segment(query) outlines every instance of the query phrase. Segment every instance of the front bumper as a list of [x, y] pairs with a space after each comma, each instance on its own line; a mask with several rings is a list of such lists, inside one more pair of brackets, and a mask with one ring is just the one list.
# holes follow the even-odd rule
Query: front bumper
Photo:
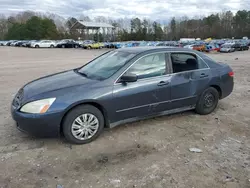
[[12, 105], [11, 109], [11, 113], [13, 118], [16, 122], [17, 124], [17, 128], [23, 132], [36, 136], [41, 137], [56, 137], [60, 135], [60, 124], [63, 116], [64, 115], [60, 112], [45, 114], [33, 114], [23, 113], [16, 110]]

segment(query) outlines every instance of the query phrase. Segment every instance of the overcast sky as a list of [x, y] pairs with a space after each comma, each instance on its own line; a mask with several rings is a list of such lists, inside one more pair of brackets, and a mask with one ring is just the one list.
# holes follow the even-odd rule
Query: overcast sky
[[226, 10], [230, 10], [234, 12], [240, 9], [245, 9], [250, 10], [250, 0], [0, 0], [0, 13], [10, 15], [10, 14], [26, 10], [41, 11], [46, 12], [50, 12], [58, 14], [66, 18], [71, 16], [78, 17], [83, 14], [92, 17], [100, 16], [111, 17], [115, 18], [126, 17], [130, 18], [136, 16], [141, 18], [145, 17], [154, 20], [162, 20], [170, 18], [174, 16], [178, 17], [187, 16], [191, 17], [196, 16], [201, 16]]

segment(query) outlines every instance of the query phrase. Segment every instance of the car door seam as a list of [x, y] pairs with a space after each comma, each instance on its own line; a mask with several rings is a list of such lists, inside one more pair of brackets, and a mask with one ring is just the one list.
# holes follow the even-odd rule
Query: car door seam
[[126, 111], [140, 108], [149, 106], [153, 106], [161, 104], [174, 102], [179, 100], [183, 100], [191, 98], [198, 96], [196, 95], [193, 96], [185, 97], [172, 100], [163, 101], [155, 103], [152, 103], [144, 105], [137, 106], [133, 107], [120, 110], [115, 111], [117, 112], [117, 113]]

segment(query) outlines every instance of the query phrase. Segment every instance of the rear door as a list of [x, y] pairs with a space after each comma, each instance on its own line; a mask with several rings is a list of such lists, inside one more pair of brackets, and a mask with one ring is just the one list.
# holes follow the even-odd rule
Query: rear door
[[196, 70], [191, 71], [190, 80], [191, 78], [191, 93], [194, 97], [195, 96], [199, 97], [202, 92], [208, 87], [209, 87], [209, 84], [212, 78], [216, 77], [217, 72], [211, 72], [211, 70], [207, 64], [202, 58], [195, 54], [194, 53], [194, 57], [196, 60], [198, 65]]
[[50, 41], [45, 41], [44, 43], [44, 47], [48, 48], [49, 46], [50, 48]]
[[171, 104], [172, 108], [180, 108], [190, 106], [196, 104], [197, 98], [207, 85], [211, 76], [210, 70], [206, 64], [197, 54], [190, 52], [174, 52], [170, 54], [170, 59], [172, 66], [171, 92]]
[[41, 41], [40, 43], [40, 47], [44, 47], [42, 48], [46, 47], [46, 41]]
[[170, 78], [167, 74], [166, 65], [166, 56], [165, 52], [156, 53], [150, 54], [142, 57], [135, 61], [135, 62], [124, 74], [128, 73], [132, 73], [138, 75], [138, 80], [135, 82], [123, 84], [119, 82], [115, 83], [113, 91], [115, 111], [116, 115], [115, 114], [116, 121], [144, 116], [160, 111], [163, 105], [159, 106], [160, 102], [165, 105], [170, 102]]

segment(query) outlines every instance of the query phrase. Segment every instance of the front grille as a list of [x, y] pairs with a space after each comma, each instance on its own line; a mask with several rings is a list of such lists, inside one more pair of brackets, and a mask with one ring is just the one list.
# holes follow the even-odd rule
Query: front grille
[[23, 89], [20, 89], [16, 95], [13, 101], [13, 105], [15, 108], [19, 108], [21, 106], [21, 102], [23, 98]]

